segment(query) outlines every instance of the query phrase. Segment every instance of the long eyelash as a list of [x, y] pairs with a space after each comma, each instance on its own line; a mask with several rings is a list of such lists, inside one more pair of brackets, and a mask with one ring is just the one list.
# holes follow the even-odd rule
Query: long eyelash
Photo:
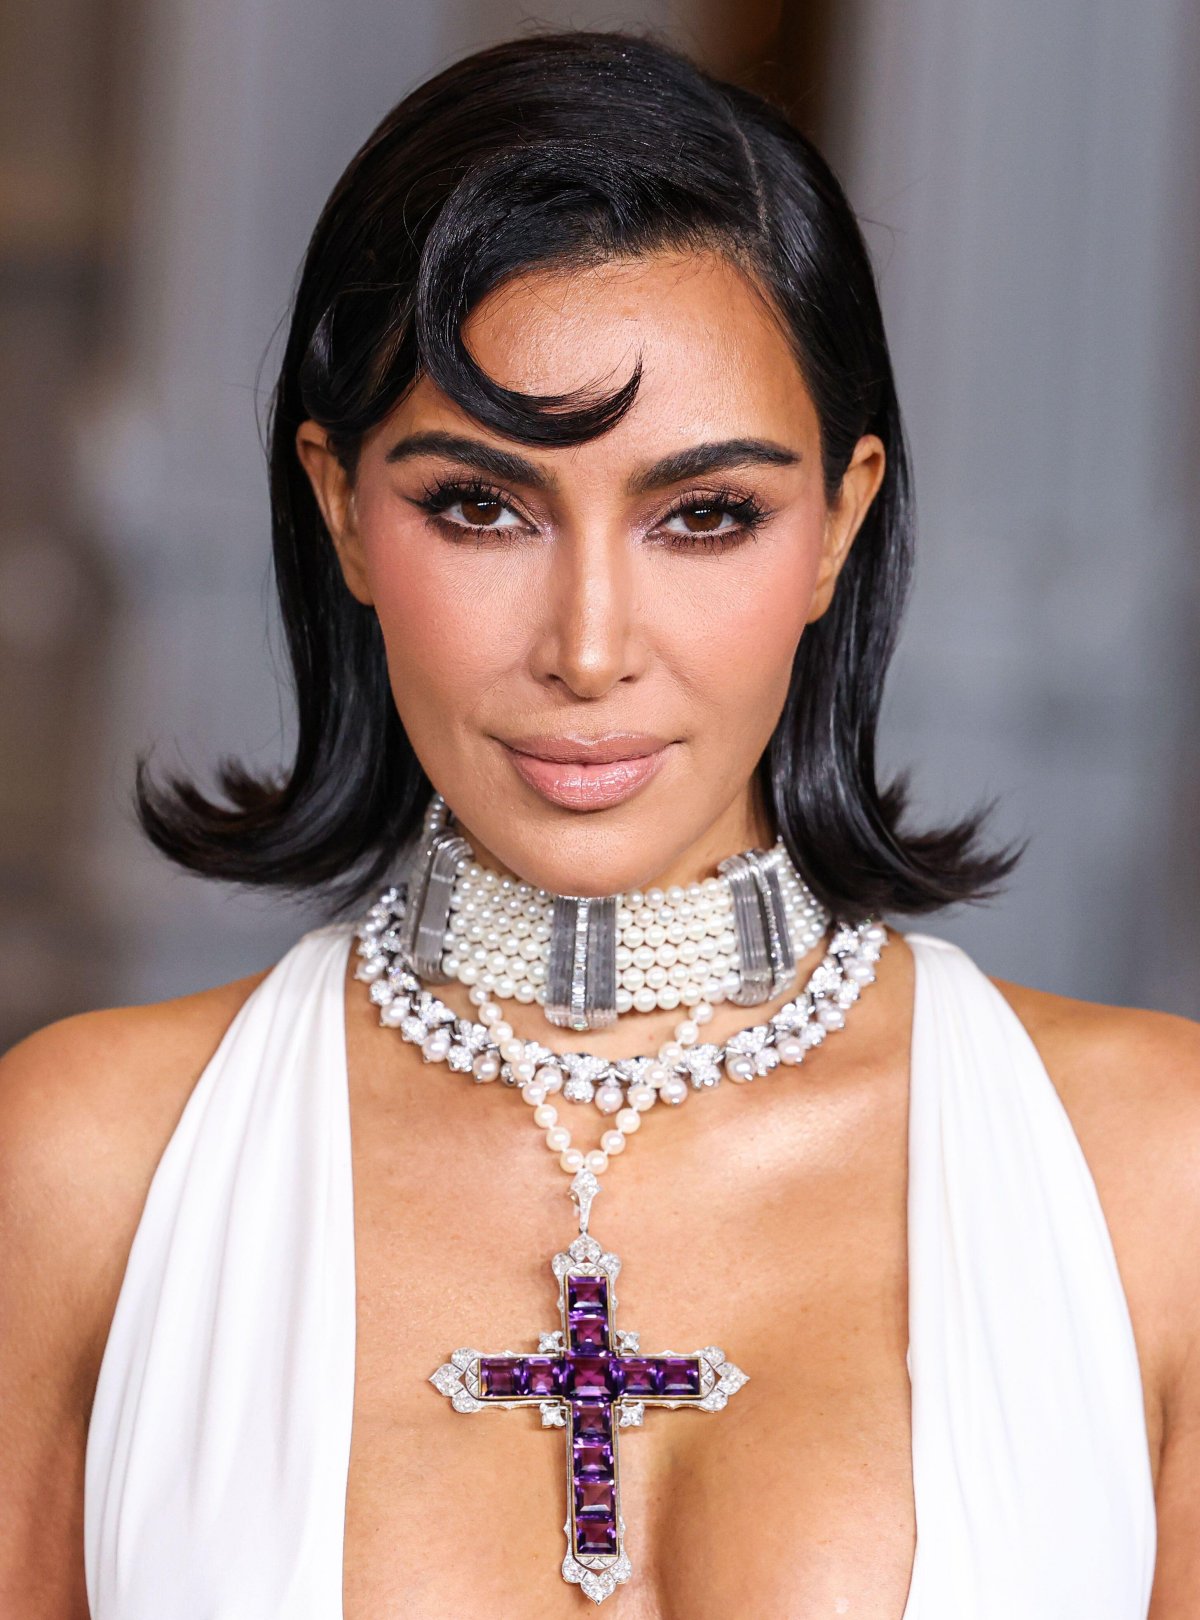
[[666, 540], [669, 545], [687, 550], [719, 551], [753, 538], [756, 532], [772, 514], [754, 495], [740, 494], [729, 488], [708, 492], [693, 492], [679, 498], [660, 520], [660, 526], [681, 513], [700, 508], [716, 510], [735, 519], [735, 525], [721, 532], [701, 533], [690, 535], [667, 533]]
[[512, 504], [506, 492], [497, 486], [488, 484], [480, 480], [453, 479], [435, 481], [427, 486], [415, 503], [430, 515], [437, 515], [460, 501], [493, 501], [506, 506]]
[[451, 479], [435, 480], [427, 485], [421, 496], [414, 498], [413, 504], [427, 515], [432, 525], [457, 544], [489, 545], [498, 540], [511, 538], [511, 529], [496, 530], [486, 526], [475, 527], [452, 522], [442, 516], [447, 509], [460, 502], [494, 502], [515, 511], [511, 498], [504, 489], [479, 479], [455, 477]]

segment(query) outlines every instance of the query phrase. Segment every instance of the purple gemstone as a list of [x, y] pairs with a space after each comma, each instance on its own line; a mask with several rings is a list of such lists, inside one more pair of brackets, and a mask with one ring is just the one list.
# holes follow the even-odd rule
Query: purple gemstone
[[608, 1280], [602, 1277], [568, 1276], [567, 1281], [567, 1302], [570, 1313], [607, 1316], [608, 1304]]
[[698, 1394], [700, 1387], [700, 1368], [698, 1358], [662, 1358], [659, 1363], [662, 1393], [666, 1395], [683, 1394]]
[[611, 1409], [605, 1405], [587, 1402], [577, 1402], [573, 1408], [573, 1432], [576, 1440], [591, 1440], [608, 1441], [611, 1436]]
[[561, 1388], [561, 1363], [550, 1357], [531, 1356], [525, 1358], [526, 1376], [526, 1392], [531, 1395], [548, 1395], [557, 1394]]
[[572, 1314], [570, 1321], [570, 1333], [571, 1347], [576, 1350], [608, 1350], [608, 1329], [606, 1316], [584, 1316]]
[[614, 1521], [610, 1520], [584, 1518], [576, 1521], [575, 1528], [575, 1550], [577, 1554], [600, 1554], [616, 1552], [616, 1533]]
[[613, 1475], [613, 1447], [607, 1443], [594, 1443], [577, 1441], [574, 1446], [573, 1471], [576, 1478], [587, 1477], [612, 1479]]
[[651, 1395], [659, 1392], [661, 1385], [658, 1375], [659, 1363], [640, 1357], [622, 1357], [621, 1362], [624, 1381], [624, 1392], [628, 1395]]
[[523, 1387], [524, 1371], [521, 1358], [483, 1357], [480, 1362], [481, 1393], [492, 1396], [518, 1396], [526, 1393]]
[[600, 1395], [608, 1392], [615, 1387], [619, 1390], [619, 1382], [614, 1386], [616, 1362], [607, 1355], [569, 1355], [565, 1357], [570, 1393], [584, 1395]]
[[615, 1517], [615, 1486], [612, 1480], [576, 1479], [575, 1484], [575, 1514], [611, 1520]]

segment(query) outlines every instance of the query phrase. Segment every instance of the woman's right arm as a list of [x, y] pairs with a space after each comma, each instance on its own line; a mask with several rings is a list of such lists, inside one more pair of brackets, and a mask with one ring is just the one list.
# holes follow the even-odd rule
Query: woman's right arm
[[158, 1006], [88, 1014], [43, 1029], [0, 1059], [0, 1615], [18, 1620], [88, 1620], [83, 1557], [83, 1479], [87, 1430], [99, 1367], [132, 1240], [156, 1166], [194, 1083], [254, 981], [244, 982]]
[[89, 1077], [84, 1067], [94, 1020], [85, 1017], [46, 1029], [7, 1054], [0, 1067], [0, 1613], [35, 1620], [87, 1620], [83, 1567], [83, 1460], [101, 1318], [119, 1264], [119, 1240], [128, 1224], [128, 1210], [121, 1206], [120, 1130], [96, 1115], [104, 1108], [103, 1058]]

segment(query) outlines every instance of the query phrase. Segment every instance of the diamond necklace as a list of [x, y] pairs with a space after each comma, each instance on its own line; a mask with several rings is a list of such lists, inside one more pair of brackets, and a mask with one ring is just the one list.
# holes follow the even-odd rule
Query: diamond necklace
[[[559, 1328], [539, 1334], [537, 1351], [487, 1354], [470, 1347], [457, 1348], [429, 1379], [458, 1412], [537, 1406], [543, 1426], [565, 1429], [568, 1501], [562, 1576], [599, 1604], [632, 1574], [620, 1497], [618, 1430], [642, 1424], [646, 1406], [718, 1411], [749, 1379], [716, 1345], [691, 1353], [642, 1354], [637, 1333], [615, 1327], [615, 1280], [622, 1262], [587, 1231], [601, 1174], [639, 1127], [641, 1115], [659, 1102], [675, 1106], [726, 1078], [741, 1083], [797, 1063], [844, 1024], [846, 1012], [869, 982], [888, 936], [877, 921], [836, 925], [826, 954], [800, 993], [765, 1022], [736, 1033], [720, 1046], [698, 1042], [700, 1029], [713, 1015], [707, 1003], [695, 1006], [655, 1056], [611, 1061], [581, 1052], [558, 1054], [536, 1042], [517, 1039], [488, 990], [476, 985], [469, 991], [479, 1019], [461, 1018], [426, 989], [403, 959], [405, 894], [392, 887], [375, 903], [359, 930], [357, 978], [366, 981], [382, 1022], [421, 1050], [425, 1062], [440, 1062], [480, 1083], [498, 1080], [520, 1090], [560, 1167], [571, 1175], [570, 1196], [577, 1209], [579, 1233], [550, 1263], [558, 1288]], [[559, 1093], [566, 1102], [593, 1105], [616, 1119], [589, 1153], [574, 1146], [548, 1097]]]

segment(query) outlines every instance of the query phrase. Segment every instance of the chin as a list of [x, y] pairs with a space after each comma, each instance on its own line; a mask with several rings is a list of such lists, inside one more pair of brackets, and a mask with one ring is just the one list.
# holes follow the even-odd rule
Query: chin
[[473, 826], [465, 814], [460, 817], [463, 833], [477, 847], [482, 846], [507, 870], [529, 884], [557, 894], [595, 897], [650, 886], [672, 865], [696, 837], [648, 806], [640, 813], [633, 803], [600, 811], [580, 812], [544, 805], [531, 815], [529, 807], [515, 805], [501, 821], [493, 812]]

